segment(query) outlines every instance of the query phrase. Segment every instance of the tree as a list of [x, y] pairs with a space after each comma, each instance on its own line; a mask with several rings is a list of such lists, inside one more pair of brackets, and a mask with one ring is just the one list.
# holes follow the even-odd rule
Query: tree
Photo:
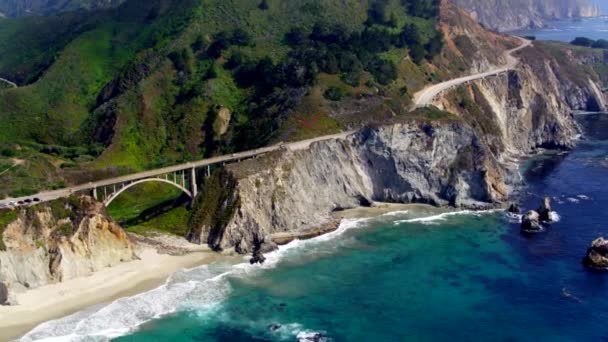
[[425, 46], [427, 60], [432, 60], [435, 56], [439, 55], [443, 47], [444, 42], [443, 41], [443, 37], [442, 33], [438, 31], [429, 41]]
[[410, 47], [409, 55], [414, 63], [419, 64], [424, 60], [426, 53], [425, 54], [425, 49], [420, 45], [415, 45]]
[[584, 37], [577, 37], [570, 43], [573, 45], [581, 46], [590, 47], [594, 44], [594, 41], [591, 39]]
[[269, 4], [268, 6], [267, 0], [262, 0], [260, 4], [258, 6], [259, 9], [263, 11], [265, 11], [269, 9]]
[[600, 40], [595, 41], [592, 45], [593, 48], [608, 49], [608, 40], [602, 39], [598, 39]]

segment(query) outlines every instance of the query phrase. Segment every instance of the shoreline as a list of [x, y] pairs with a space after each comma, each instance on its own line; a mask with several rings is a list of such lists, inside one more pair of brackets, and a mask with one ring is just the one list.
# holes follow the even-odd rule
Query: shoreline
[[16, 295], [19, 305], [7, 306], [0, 306], [0, 341], [12, 341], [20, 338], [42, 323], [70, 315], [87, 308], [111, 302], [120, 298], [134, 295], [151, 290], [160, 286], [174, 273], [182, 269], [187, 269], [210, 263], [226, 256], [210, 251], [195, 251], [179, 256], [174, 256], [163, 254], [158, 254], [156, 250], [147, 248], [141, 251], [139, 260], [130, 261], [97, 271], [89, 276], [71, 279], [66, 281], [47, 285], [25, 291]]

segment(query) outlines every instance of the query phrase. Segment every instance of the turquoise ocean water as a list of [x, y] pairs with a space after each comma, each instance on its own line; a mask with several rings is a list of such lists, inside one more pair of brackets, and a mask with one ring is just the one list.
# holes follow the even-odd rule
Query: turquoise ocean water
[[589, 115], [582, 118], [591, 138], [582, 142], [572, 153], [537, 158], [528, 162], [523, 172], [529, 183], [523, 194], [523, 207], [534, 208], [545, 193], [551, 196], [560, 219], [537, 236], [520, 235], [517, 219], [498, 212], [440, 214], [431, 208], [397, 212], [370, 219], [345, 221], [338, 231], [312, 240], [295, 242], [269, 255], [267, 263], [262, 266], [216, 264], [177, 273], [161, 288], [94, 308], [63, 319], [43, 324], [26, 336], [24, 340], [84, 341], [111, 340], [124, 342], [155, 341], [608, 341], [608, 273], [586, 270], [580, 262], [590, 241], [601, 234], [608, 236], [608, 139], [608, 115]]

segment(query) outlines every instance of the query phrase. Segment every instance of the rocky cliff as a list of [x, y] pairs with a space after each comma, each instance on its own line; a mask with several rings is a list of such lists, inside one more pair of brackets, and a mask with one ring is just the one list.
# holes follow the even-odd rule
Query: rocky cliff
[[207, 244], [216, 249], [234, 248], [241, 253], [249, 252], [270, 233], [305, 230], [328, 223], [332, 211], [369, 204], [373, 201], [392, 202], [417, 202], [475, 208], [488, 207], [506, 200], [509, 191], [502, 180], [505, 169], [499, 165], [491, 151], [483, 144], [476, 131], [459, 119], [445, 119], [439, 122], [423, 122], [415, 121], [365, 128], [343, 140], [335, 140], [313, 144], [309, 149], [297, 151], [286, 150], [277, 154], [227, 167], [225, 171], [208, 181], [202, 193], [208, 190], [225, 192], [224, 196], [202, 196], [194, 210], [198, 217], [191, 223], [190, 240]]
[[578, 134], [578, 129], [572, 115], [573, 111], [599, 111], [606, 110], [607, 95], [600, 90], [603, 86], [599, 76], [590, 65], [601, 63], [601, 54], [591, 50], [583, 50], [565, 45], [537, 42], [534, 46], [523, 50], [519, 56], [521, 62], [517, 70], [499, 76], [483, 79], [458, 88], [441, 96], [435, 103], [438, 107], [458, 115], [482, 132], [486, 143], [507, 155], [520, 155], [528, 153], [539, 147], [550, 148], [568, 148], [572, 146]]
[[304, 150], [282, 152], [230, 166], [207, 181], [195, 206], [188, 237], [192, 242], [205, 243], [216, 249], [235, 248], [237, 252], [247, 253], [259, 248], [271, 234], [279, 232], [302, 232], [329, 223], [333, 211], [370, 204], [374, 201], [407, 203], [416, 202], [467, 208], [484, 208], [502, 205], [521, 182], [514, 159], [541, 148], [567, 149], [573, 146], [579, 132], [572, 113], [576, 110], [605, 110], [606, 95], [601, 92], [601, 78], [592, 66], [602, 62], [602, 55], [596, 51], [538, 42], [536, 46], [522, 50], [519, 56], [521, 63], [515, 71], [471, 83], [444, 94], [437, 99], [435, 105], [453, 114], [436, 120], [438, 113], [428, 110], [424, 114], [425, 120], [414, 119], [412, 114], [398, 116], [390, 123], [364, 128], [345, 139], [319, 142]]
[[124, 230], [106, 215], [102, 205], [87, 197], [71, 197], [67, 199], [22, 209], [14, 216], [14, 220], [4, 225], [0, 237], [3, 243], [0, 249], [0, 283], [7, 284], [11, 292], [18, 291], [81, 276], [86, 276], [97, 270], [125, 261], [133, 260], [135, 256], [132, 245]]
[[547, 20], [599, 16], [601, 12], [599, 7], [588, 0], [454, 0], [455, 3], [467, 10], [469, 14], [487, 27], [501, 31], [507, 31], [535, 27], [544, 27]]

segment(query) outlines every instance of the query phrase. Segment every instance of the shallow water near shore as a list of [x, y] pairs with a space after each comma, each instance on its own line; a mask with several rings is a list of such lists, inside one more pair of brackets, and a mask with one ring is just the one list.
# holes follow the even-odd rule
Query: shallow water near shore
[[[25, 340], [55, 336], [62, 340], [168, 341], [312, 341], [314, 335], [322, 341], [463, 341], [474, 340], [497, 341], [596, 341], [607, 340], [608, 273], [587, 270], [580, 264], [586, 248], [595, 237], [608, 234], [608, 190], [608, 142], [603, 134], [592, 134], [569, 154], [535, 158], [529, 161], [524, 174], [529, 181], [522, 204], [525, 209], [535, 208], [545, 193], [553, 198], [553, 205], [560, 218], [541, 234], [526, 236], [520, 235], [517, 219], [508, 217], [501, 212], [481, 212], [439, 213], [422, 209], [401, 210], [366, 219], [346, 219], [337, 231], [308, 241], [296, 241], [269, 255], [264, 266], [215, 264], [177, 273], [166, 285], [158, 289], [58, 321], [50, 322], [34, 330]], [[608, 115], [580, 118], [586, 128], [608, 125]]]

